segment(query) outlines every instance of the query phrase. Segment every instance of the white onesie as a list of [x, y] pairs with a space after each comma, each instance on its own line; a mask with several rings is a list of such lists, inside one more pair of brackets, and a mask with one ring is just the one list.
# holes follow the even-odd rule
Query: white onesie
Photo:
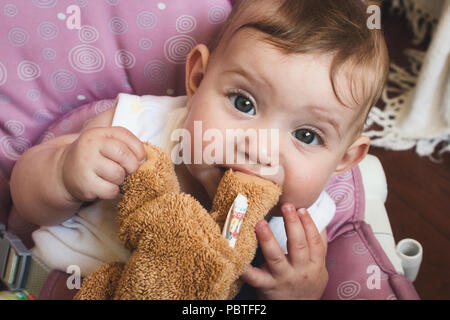
[[[49, 268], [60, 270], [65, 272], [70, 265], [76, 265], [80, 267], [81, 275], [85, 276], [101, 265], [113, 261], [126, 262], [131, 254], [118, 239], [115, 219], [116, 211], [116, 205], [120, 199], [110, 201], [100, 200], [86, 206], [82, 207], [76, 215], [59, 225], [48, 227], [42, 227], [31, 234], [36, 245], [32, 250], [33, 254], [40, 258]], [[111, 126], [121, 126], [127, 128], [142, 141], [151, 143], [160, 147], [169, 152], [178, 142], [169, 140], [172, 131], [182, 126], [187, 114], [187, 96], [174, 97], [140, 96], [125, 94], [119, 94], [116, 103], [116, 109]], [[326, 227], [333, 217], [335, 212], [335, 204], [329, 195], [323, 191], [317, 200], [308, 210], [320, 232]], [[286, 254], [286, 236], [282, 217], [273, 217], [269, 223], [271, 228], [281, 247]]]

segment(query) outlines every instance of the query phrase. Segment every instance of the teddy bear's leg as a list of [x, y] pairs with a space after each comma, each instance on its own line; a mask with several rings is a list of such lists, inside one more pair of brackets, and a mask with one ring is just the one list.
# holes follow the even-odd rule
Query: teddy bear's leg
[[113, 262], [104, 265], [100, 267], [93, 272], [88, 275], [83, 281], [82, 286], [80, 290], [73, 299], [78, 300], [110, 300], [113, 298], [124, 268], [124, 263], [117, 262]]
[[211, 214], [222, 230], [229, 210], [238, 193], [247, 197], [249, 205], [245, 219], [250, 219], [258, 221], [264, 218], [270, 209], [276, 204], [281, 193], [281, 188], [272, 182], [258, 177], [229, 169], [225, 173], [220, 182], [215, 196], [213, 202]]
[[[128, 241], [127, 235], [133, 234], [138, 240], [142, 231], [142, 226], [139, 222], [139, 218], [135, 216], [131, 218], [132, 213], [136, 212], [143, 205], [163, 194], [170, 193], [179, 193], [179, 184], [171, 161], [168, 154], [161, 149], [150, 144], [144, 144], [146, 152], [146, 161], [139, 167], [137, 171], [128, 176], [125, 181], [121, 186], [121, 191], [123, 196], [118, 206], [117, 221], [119, 228], [119, 237], [127, 246], [130, 250], [134, 247], [132, 242]], [[126, 221], [132, 219], [132, 223]]]
[[[229, 284], [234, 280], [233, 276], [234, 268], [230, 261], [220, 249], [220, 245], [226, 248], [227, 244], [220, 234], [220, 230], [215, 222], [197, 200], [191, 196], [183, 193], [179, 194], [168, 193], [146, 203], [135, 212], [142, 212], [140, 224], [144, 226], [145, 232], [140, 236], [139, 244], [128, 261], [116, 292], [115, 299], [227, 299]], [[223, 279], [232, 279], [227, 282]]]
[[[229, 210], [234, 200], [239, 193], [247, 197], [248, 201], [248, 205], [236, 243], [231, 255], [230, 259], [234, 266], [236, 278], [242, 274], [253, 259], [257, 248], [257, 238], [254, 230], [256, 223], [264, 218], [271, 208], [277, 204], [281, 192], [281, 188], [272, 182], [258, 177], [239, 172], [235, 172], [228, 170], [224, 175], [219, 185], [217, 192], [213, 201], [212, 211], [212, 215], [216, 220], [221, 230], [222, 230]], [[230, 285], [230, 298], [236, 294], [241, 284], [237, 282]]]

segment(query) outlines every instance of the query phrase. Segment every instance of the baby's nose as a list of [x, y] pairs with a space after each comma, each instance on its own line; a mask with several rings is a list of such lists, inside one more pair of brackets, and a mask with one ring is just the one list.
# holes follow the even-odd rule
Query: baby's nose
[[237, 160], [237, 164], [249, 164], [255, 173], [276, 183], [282, 185], [284, 178], [284, 172], [279, 162], [279, 151], [278, 140], [272, 136], [268, 139], [267, 135], [261, 134], [257, 138], [248, 136], [242, 137], [236, 142]]
[[253, 139], [247, 136], [239, 138], [236, 144], [237, 156], [237, 161], [242, 160], [249, 161], [250, 164], [255, 164], [266, 165], [270, 166], [272, 164], [272, 160], [270, 155], [268, 151], [271, 148], [268, 148], [267, 143], [262, 143], [256, 139]]

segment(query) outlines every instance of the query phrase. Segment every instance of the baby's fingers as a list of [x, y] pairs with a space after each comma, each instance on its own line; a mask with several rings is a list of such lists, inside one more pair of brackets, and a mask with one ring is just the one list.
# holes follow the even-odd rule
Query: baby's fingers
[[281, 249], [278, 243], [269, 227], [268, 223], [264, 219], [263, 221], [258, 222], [255, 228], [257, 237], [263, 254], [267, 264], [267, 266], [273, 277], [278, 278], [282, 277], [290, 267], [290, 265], [285, 255]]
[[282, 206], [283, 216], [287, 239], [287, 247], [289, 259], [293, 266], [297, 266], [309, 263], [310, 259], [309, 247], [303, 226], [298, 214], [295, 208], [292, 204], [288, 203]]
[[309, 214], [306, 209], [299, 209], [300, 217], [305, 233], [308, 244], [309, 244], [310, 258], [311, 261], [317, 263], [322, 263], [325, 257], [325, 247], [321, 236], [320, 235], [314, 222]]
[[125, 169], [117, 163], [107, 158], [102, 158], [97, 165], [94, 171], [99, 177], [107, 181], [116, 185], [120, 185], [124, 181], [126, 174]]
[[246, 271], [240, 276], [241, 280], [242, 280], [255, 288], [263, 289], [266, 288], [270, 288], [273, 284], [274, 280], [273, 278], [267, 270], [249, 265]]
[[100, 152], [103, 156], [117, 163], [129, 173], [129, 174], [135, 171], [139, 167], [139, 162], [135, 155], [128, 145], [121, 141], [116, 139], [107, 139], [107, 143], [106, 143], [101, 147]]

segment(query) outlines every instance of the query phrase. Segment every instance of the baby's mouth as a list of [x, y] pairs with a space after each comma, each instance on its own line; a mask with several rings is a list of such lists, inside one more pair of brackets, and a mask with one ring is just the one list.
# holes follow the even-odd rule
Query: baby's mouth
[[263, 178], [257, 173], [256, 173], [252, 170], [248, 169], [248, 168], [237, 165], [221, 165], [217, 167], [219, 168], [221, 173], [221, 177], [223, 177], [224, 173], [230, 169], [231, 169], [236, 172], [241, 172], [246, 174], [251, 175], [257, 176]]

